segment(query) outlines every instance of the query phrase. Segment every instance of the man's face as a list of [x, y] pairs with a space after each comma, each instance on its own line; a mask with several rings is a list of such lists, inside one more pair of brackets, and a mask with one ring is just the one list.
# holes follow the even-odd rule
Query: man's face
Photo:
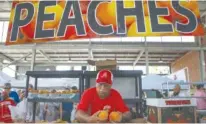
[[104, 99], [105, 98], [109, 96], [111, 87], [111, 84], [103, 83], [97, 83], [96, 86], [97, 92], [100, 98]]
[[7, 92], [5, 92], [1, 94], [2, 99], [4, 100], [8, 98], [9, 97]]
[[11, 89], [9, 88], [4, 88], [4, 91], [8, 93], [9, 93]]

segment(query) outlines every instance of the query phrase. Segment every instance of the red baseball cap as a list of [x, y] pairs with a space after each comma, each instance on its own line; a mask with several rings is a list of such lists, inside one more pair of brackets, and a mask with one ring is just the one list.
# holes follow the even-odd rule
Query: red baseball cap
[[96, 83], [105, 83], [112, 84], [113, 80], [113, 75], [111, 71], [107, 70], [100, 70], [97, 75], [96, 79]]

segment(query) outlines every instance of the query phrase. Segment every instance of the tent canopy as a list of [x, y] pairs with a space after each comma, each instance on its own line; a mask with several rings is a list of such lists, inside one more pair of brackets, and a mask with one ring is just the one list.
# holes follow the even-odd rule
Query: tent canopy
[[[79, 84], [79, 79], [77, 78], [62, 78], [54, 79], [56, 78], [48, 79], [50, 78], [46, 79], [40, 78], [38, 80], [38, 87], [42, 87], [42, 88], [46, 87], [47, 88], [52, 87], [56, 88], [54, 87], [66, 87], [77, 86], [78, 88]], [[16, 80], [16, 79], [9, 76], [2, 72], [0, 72], [0, 87], [4, 86], [4, 83], [10, 82], [13, 88], [14, 87], [26, 87], [26, 80]], [[35, 81], [34, 78], [30, 78], [30, 84], [32, 84], [34, 86]]]
[[[167, 83], [168, 82], [169, 84], [172, 83], [176, 83], [176, 84], [182, 82], [182, 81], [173, 80], [167, 77], [153, 74], [149, 74], [151, 75], [148, 75], [142, 79], [142, 89], [153, 89], [160, 90], [162, 89], [162, 85], [163, 83]], [[182, 89], [188, 89], [188, 85], [180, 85]], [[171, 89], [173, 88], [175, 84], [172, 84], [172, 85], [168, 85], [170, 90]], [[163, 88], [166, 89], [167, 89], [167, 85], [164, 85]]]

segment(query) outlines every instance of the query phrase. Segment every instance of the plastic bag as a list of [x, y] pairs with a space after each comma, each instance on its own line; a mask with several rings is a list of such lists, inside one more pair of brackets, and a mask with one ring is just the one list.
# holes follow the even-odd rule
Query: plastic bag
[[27, 106], [27, 99], [25, 99], [23, 100], [15, 106], [9, 106], [9, 107], [11, 114], [12, 120], [18, 121], [21, 120], [25, 120], [27, 109], [26, 110]]
[[77, 105], [79, 104], [75, 103], [73, 105], [73, 110], [72, 110], [70, 119], [72, 123], [75, 119], [75, 115], [77, 110]]

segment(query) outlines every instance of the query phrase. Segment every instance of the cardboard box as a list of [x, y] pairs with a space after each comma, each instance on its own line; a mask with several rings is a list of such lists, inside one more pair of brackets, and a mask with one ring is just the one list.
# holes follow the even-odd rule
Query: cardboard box
[[117, 64], [116, 60], [110, 60], [96, 61], [88, 60], [88, 64], [91, 65], [96, 66], [96, 70], [106, 69], [111, 70], [116, 70]]

